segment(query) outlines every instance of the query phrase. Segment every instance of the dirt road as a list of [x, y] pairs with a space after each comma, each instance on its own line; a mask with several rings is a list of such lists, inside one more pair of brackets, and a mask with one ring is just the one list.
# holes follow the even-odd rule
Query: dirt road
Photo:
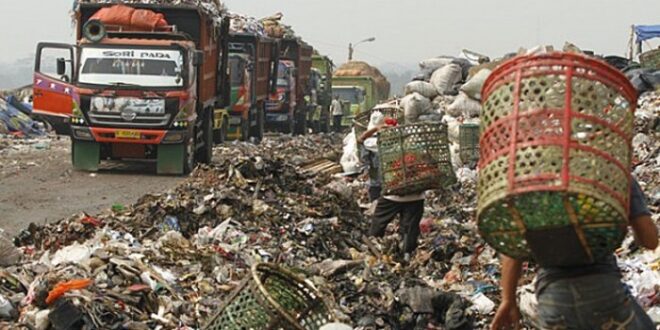
[[155, 168], [154, 164], [138, 163], [103, 163], [100, 172], [92, 174], [72, 170], [70, 159], [70, 143], [67, 137], [56, 140], [46, 140], [17, 145], [13, 144], [0, 146], [0, 227], [12, 235], [16, 234], [30, 223], [42, 223], [56, 221], [80, 212], [94, 214], [117, 203], [127, 205], [133, 202], [146, 193], [163, 191], [174, 187], [184, 177], [155, 175]]

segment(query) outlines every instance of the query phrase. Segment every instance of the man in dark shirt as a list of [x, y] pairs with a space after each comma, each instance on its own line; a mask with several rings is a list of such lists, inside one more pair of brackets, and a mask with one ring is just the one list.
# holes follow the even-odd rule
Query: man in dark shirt
[[[540, 322], [543, 329], [615, 329], [638, 330], [654, 329], [653, 323], [643, 310], [626, 291], [614, 256], [590, 265], [575, 267], [549, 267], [539, 269], [536, 292]], [[522, 272], [522, 262], [502, 255], [502, 277], [501, 282], [502, 302], [491, 325], [491, 330], [500, 329], [520, 329], [520, 315], [516, 300], [516, 288]], [[633, 179], [630, 200], [630, 225], [637, 241], [643, 247], [653, 250], [658, 247], [658, 231], [652, 220], [639, 184]]]

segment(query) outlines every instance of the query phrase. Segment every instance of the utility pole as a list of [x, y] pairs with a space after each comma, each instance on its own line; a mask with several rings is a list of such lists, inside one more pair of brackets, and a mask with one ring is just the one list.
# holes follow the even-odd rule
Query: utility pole
[[360, 44], [363, 43], [368, 42], [372, 42], [376, 40], [375, 36], [370, 38], [368, 38], [356, 43], [354, 46], [353, 43], [349, 43], [349, 53], [348, 60], [349, 62], [353, 60], [354, 48], [355, 47]]

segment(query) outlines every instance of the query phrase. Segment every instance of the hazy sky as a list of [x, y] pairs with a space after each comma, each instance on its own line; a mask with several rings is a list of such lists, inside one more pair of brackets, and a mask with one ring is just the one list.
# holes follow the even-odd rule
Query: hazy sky
[[[560, 47], [568, 40], [583, 48], [606, 54], [625, 54], [631, 24], [660, 24], [660, 0], [476, 0], [470, 1], [410, 0], [226, 0], [225, 2], [231, 11], [261, 17], [280, 11], [285, 14], [284, 22], [292, 25], [298, 34], [322, 52], [330, 55], [337, 64], [346, 60], [348, 42], [354, 42], [373, 36], [376, 42], [359, 45], [354, 57], [377, 64], [389, 62], [408, 64], [437, 55], [456, 55], [464, 47], [495, 57], [522, 47], [530, 47], [540, 43], [551, 44]], [[31, 55], [38, 41], [74, 42], [69, 14], [73, 0], [5, 0], [2, 5], [0, 25], [0, 40], [3, 50], [0, 54], [0, 62], [8, 62]]]

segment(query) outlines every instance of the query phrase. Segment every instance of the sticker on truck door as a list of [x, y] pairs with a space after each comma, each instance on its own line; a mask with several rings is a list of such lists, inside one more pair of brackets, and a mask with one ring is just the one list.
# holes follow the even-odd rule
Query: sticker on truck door
[[33, 84], [33, 103], [34, 113], [50, 123], [58, 134], [70, 134], [69, 120], [75, 108], [79, 110], [79, 97], [72, 83], [75, 82], [75, 46], [63, 44], [38, 43]]

